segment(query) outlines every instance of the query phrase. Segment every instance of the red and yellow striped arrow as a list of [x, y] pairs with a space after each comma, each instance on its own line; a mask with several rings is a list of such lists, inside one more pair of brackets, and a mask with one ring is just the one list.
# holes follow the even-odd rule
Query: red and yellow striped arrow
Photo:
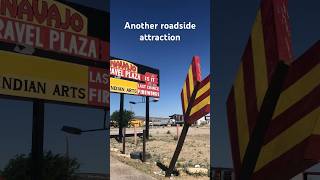
[[251, 35], [245, 49], [240, 66], [235, 81], [228, 98], [227, 103], [230, 139], [231, 140], [232, 152], [236, 174], [239, 175], [240, 168], [252, 133], [267, 91], [273, 76], [280, 62], [283, 62], [289, 64], [292, 58], [291, 43], [288, 21], [287, 4], [287, 0], [263, 0], [257, 14], [252, 30]]
[[234, 163], [237, 176], [242, 165], [243, 159], [257, 123], [262, 104], [266, 101], [266, 93], [270, 87], [270, 80], [274, 78], [274, 72], [277, 67], [279, 60], [291, 65], [285, 78], [279, 99], [274, 107], [268, 107], [274, 109], [273, 116], [268, 124], [266, 132], [263, 137], [263, 145], [255, 165], [254, 173], [251, 179], [258, 180], [281, 179], [289, 179], [320, 161], [320, 90], [320, 41], [315, 45], [300, 58], [292, 63], [290, 61], [292, 56], [291, 49], [290, 35], [288, 31], [287, 0], [263, 0], [254, 25], [251, 36], [247, 45], [238, 74], [227, 101], [229, 128]]
[[191, 65], [190, 65], [186, 79], [181, 93], [181, 98], [182, 106], [184, 117], [185, 122], [189, 124], [190, 125], [196, 121], [197, 120], [209, 113], [210, 113], [210, 76], [206, 77], [202, 82], [201, 79], [201, 74], [200, 59], [198, 56], [194, 56], [192, 61]]

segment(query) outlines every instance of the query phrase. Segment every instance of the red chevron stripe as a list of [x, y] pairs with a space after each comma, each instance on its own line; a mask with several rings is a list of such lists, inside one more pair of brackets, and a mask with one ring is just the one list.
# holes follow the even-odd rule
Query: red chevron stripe
[[183, 93], [184, 93], [182, 89], [181, 96], [181, 100], [182, 104], [181, 102], [182, 105], [183, 115], [185, 115], [186, 109], [186, 107], [184, 105], [184, 100]]
[[203, 117], [204, 116], [210, 113], [210, 105], [207, 105], [205, 106], [201, 109], [195, 113], [191, 116], [188, 117], [186, 121], [187, 123], [191, 125], [192, 124], [196, 121]]
[[[194, 106], [201, 102], [202, 100], [209, 96], [210, 96], [210, 89], [208, 90], [203, 94], [199, 97], [195, 99], [195, 100], [192, 106]], [[202, 81], [201, 82], [198, 89], [199, 90], [205, 86], [209, 83], [210, 83], [210, 75], [208, 76]]]
[[210, 83], [210, 75], [206, 77], [206, 78], [201, 81], [199, 88], [200, 89], [203, 87], [208, 83]]
[[198, 104], [202, 101], [209, 96], [210, 96], [210, 89], [208, 90], [203, 94], [197, 98], [195, 100], [192, 106], [194, 106]]
[[291, 34], [290, 29], [288, 11], [288, 0], [273, 0], [273, 5], [274, 3], [273, 9], [275, 20], [275, 25], [277, 37], [278, 37], [277, 42], [279, 60], [281, 60], [287, 62], [288, 64], [292, 62], [293, 59], [292, 46]]
[[201, 74], [200, 61], [200, 57], [198, 56], [194, 56], [192, 62], [192, 68], [194, 84], [196, 82], [200, 82], [202, 79]]
[[[319, 57], [320, 47], [320, 41], [318, 41], [305, 53], [298, 59], [292, 63], [292, 64], [289, 70], [288, 75], [289, 78], [287, 78], [284, 85], [284, 89], [288, 88], [290, 86], [295, 83], [295, 82], [306, 74], [318, 64], [319, 64], [319, 60], [320, 56]], [[306, 62], [307, 60], [307, 64]]]
[[186, 84], [187, 98], [189, 102], [190, 100], [191, 95], [190, 91], [190, 87], [188, 75], [187, 76], [186, 80]]
[[[287, 18], [284, 18], [288, 21], [283, 21], [286, 23], [280, 23], [279, 21], [285, 20], [279, 15], [287, 14], [287, 0], [264, 0], [261, 4], [261, 12], [263, 27], [263, 34], [264, 38], [266, 59], [268, 75], [269, 82], [270, 82], [272, 75], [274, 71], [277, 66], [279, 60], [281, 60], [289, 63], [292, 59], [291, 41], [290, 37], [290, 33], [288, 29], [289, 25], [285, 24], [289, 22]], [[285, 47], [289, 46], [288, 48], [280, 47], [285, 43], [290, 43], [285, 45]], [[285, 35], [283, 32], [289, 33]]]
[[238, 178], [241, 165], [240, 152], [239, 148], [238, 133], [237, 120], [236, 113], [235, 100], [234, 93], [234, 89], [232, 86], [232, 88], [227, 101], [227, 114], [228, 118], [229, 134], [229, 139], [230, 137], [232, 155], [234, 166], [236, 176]]
[[[207, 97], [210, 96], [210, 89], [207, 90], [207, 91], [197, 98], [195, 100], [193, 104], [192, 103], [192, 107], [193, 107], [198, 104]], [[210, 76], [208, 76], [202, 81], [201, 82], [199, 86], [198, 89], [199, 90], [205, 86], [209, 83], [210, 83]]]
[[320, 135], [311, 135], [310, 137], [304, 140], [304, 141], [297, 145], [289, 151], [281, 156], [277, 158], [265, 166], [260, 170], [253, 175], [253, 180], [268, 180], [272, 179], [277, 180], [282, 180], [289, 179], [318, 163], [317, 159], [320, 160], [320, 154], [318, 150], [320, 149]]
[[320, 86], [318, 86], [318, 87], [294, 105], [284, 112], [271, 121], [269, 125], [268, 131], [265, 138], [264, 144], [266, 144], [275, 138], [280, 134], [286, 129], [311, 112], [320, 106]]

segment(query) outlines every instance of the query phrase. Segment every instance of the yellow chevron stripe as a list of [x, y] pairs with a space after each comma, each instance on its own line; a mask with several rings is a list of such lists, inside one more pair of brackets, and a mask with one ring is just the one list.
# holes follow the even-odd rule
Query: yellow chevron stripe
[[240, 155], [241, 162], [245, 153], [246, 149], [249, 139], [249, 132], [247, 118], [246, 101], [245, 97], [244, 82], [243, 65], [241, 63], [240, 68], [235, 81], [234, 88], [235, 97], [236, 111], [237, 120], [238, 132]]
[[196, 99], [206, 92], [210, 89], [210, 80], [207, 84], [200, 89], [198, 91], [196, 97]]
[[210, 96], [208, 96], [199, 103], [193, 107], [192, 108], [190, 114], [190, 116], [197, 112], [203, 108], [207, 105], [210, 104]]
[[183, 93], [184, 105], [185, 113], [187, 111], [188, 105], [189, 101], [188, 103], [187, 93], [187, 89], [186, 84], [185, 82], [183, 88]]
[[259, 10], [253, 28], [251, 36], [252, 49], [255, 79], [255, 83], [257, 99], [257, 106], [259, 110], [261, 106], [268, 87], [268, 78], [266, 60], [264, 41], [263, 30], [261, 14], [261, 10]]
[[[279, 157], [291, 149], [295, 146], [303, 141], [311, 135], [313, 134], [315, 127], [320, 119], [320, 107], [319, 107], [298, 121], [279, 135], [273, 140], [263, 147], [258, 159], [258, 161], [255, 168], [255, 172], [259, 170], [273, 160]], [[319, 127], [315, 128], [319, 130]]]
[[190, 95], [191, 97], [194, 90], [194, 83], [193, 78], [192, 65], [189, 67], [188, 77], [189, 81], [189, 85]]
[[315, 88], [320, 85], [320, 64], [318, 64], [309, 72], [288, 88], [283, 92], [282, 93], [277, 104], [273, 117], [274, 118], [281, 114], [308, 94]]

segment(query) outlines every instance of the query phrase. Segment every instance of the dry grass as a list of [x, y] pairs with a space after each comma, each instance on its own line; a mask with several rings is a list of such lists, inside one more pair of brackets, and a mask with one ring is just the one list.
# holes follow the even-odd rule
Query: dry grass
[[[163, 174], [162, 170], [156, 166], [155, 162], [159, 161], [165, 164], [165, 165], [169, 165], [171, 159], [175, 150], [177, 143], [176, 137], [177, 133], [176, 127], [159, 127], [150, 129], [150, 139], [147, 143], [147, 152], [151, 153], [152, 159], [147, 163], [143, 163], [138, 160], [133, 160], [128, 158], [122, 157], [117, 156], [118, 153], [112, 152], [111, 155], [115, 157], [121, 161], [125, 163], [149, 174], [158, 179], [166, 179], [159, 174]], [[196, 165], [200, 165], [201, 167], [209, 169], [210, 167], [210, 128], [207, 126], [203, 127], [190, 127], [188, 134], [178, 160], [176, 166], [179, 170], [181, 174], [179, 177], [175, 177], [174, 179], [184, 179], [188, 180], [195, 179], [209, 179], [209, 176], [193, 176], [186, 174], [185, 169], [188, 167], [193, 167]], [[130, 152], [138, 151], [142, 151], [142, 139], [138, 138], [138, 143], [136, 146], [134, 143], [134, 137], [130, 138], [127, 138], [126, 149], [126, 154], [130, 154]], [[112, 138], [111, 143], [111, 148], [122, 150], [122, 144], [120, 144]], [[127, 129], [127, 132], [131, 133], [134, 129]], [[179, 131], [181, 132], [182, 128], [180, 126]], [[111, 132], [117, 132], [116, 129]], [[138, 132], [142, 131], [141, 127]]]

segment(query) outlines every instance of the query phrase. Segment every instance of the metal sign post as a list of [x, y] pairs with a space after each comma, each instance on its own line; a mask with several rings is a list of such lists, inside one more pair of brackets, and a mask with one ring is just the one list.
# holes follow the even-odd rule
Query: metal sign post
[[122, 154], [125, 154], [126, 149], [125, 151], [126, 146], [125, 148], [126, 140], [126, 129], [125, 127], [121, 130], [123, 130], [122, 134], [123, 132], [122, 139], [123, 147]]
[[145, 162], [146, 160], [146, 130], [143, 130], [143, 147], [142, 158], [142, 162]]
[[150, 119], [149, 114], [149, 96], [147, 96], [146, 99], [146, 139], [149, 140], [149, 130], [150, 122], [149, 124]]
[[123, 130], [122, 132], [123, 127], [123, 123], [122, 125], [123, 120], [124, 106], [124, 94], [120, 94], [120, 103], [119, 118], [119, 125], [118, 123], [119, 127], [119, 134], [118, 141], [121, 142], [122, 142], [122, 136]]

